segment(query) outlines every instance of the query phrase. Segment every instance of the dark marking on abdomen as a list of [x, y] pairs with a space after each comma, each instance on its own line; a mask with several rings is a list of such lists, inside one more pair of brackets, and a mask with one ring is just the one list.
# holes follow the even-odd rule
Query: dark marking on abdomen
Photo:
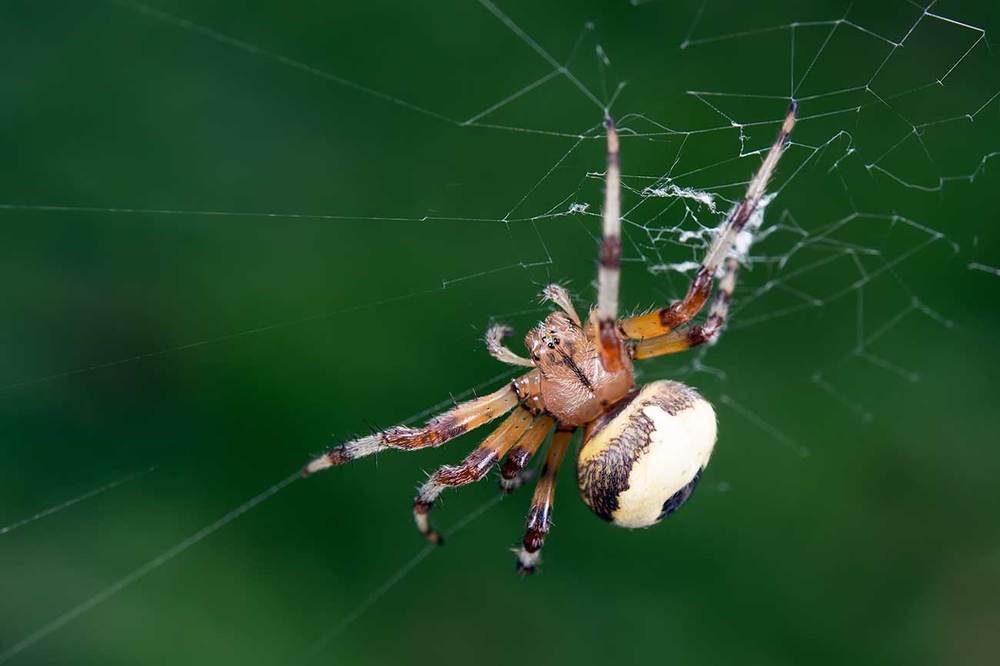
[[662, 520], [678, 509], [682, 504], [690, 498], [698, 484], [703, 471], [703, 467], [696, 474], [692, 480], [666, 500], [656, 521]]

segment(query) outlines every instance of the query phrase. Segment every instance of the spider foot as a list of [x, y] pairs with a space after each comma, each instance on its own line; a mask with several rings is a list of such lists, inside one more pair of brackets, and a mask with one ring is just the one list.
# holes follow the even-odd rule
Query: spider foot
[[501, 473], [499, 484], [500, 489], [503, 494], [509, 494], [514, 492], [526, 483], [530, 482], [534, 478], [535, 474], [534, 470], [514, 469], [510, 470], [505, 466]]
[[334, 447], [311, 461], [302, 469], [301, 474], [303, 478], [333, 466], [341, 465], [360, 457], [357, 451], [361, 451], [360, 455], [367, 455], [369, 449], [374, 446], [375, 436], [369, 436], [351, 443], [354, 448], [344, 445]]
[[515, 550], [517, 556], [516, 567], [517, 572], [524, 576], [534, 573], [541, 559], [541, 549], [544, 543], [544, 532], [529, 527], [521, 547]]
[[540, 551], [530, 552], [523, 546], [513, 550], [517, 556], [515, 566], [517, 573], [524, 577], [535, 573], [537, 566], [540, 562]]
[[431, 527], [429, 520], [429, 514], [432, 504], [418, 499], [414, 501], [413, 510], [414, 521], [422, 536], [430, 543], [434, 545], [443, 545], [444, 540], [440, 533]]

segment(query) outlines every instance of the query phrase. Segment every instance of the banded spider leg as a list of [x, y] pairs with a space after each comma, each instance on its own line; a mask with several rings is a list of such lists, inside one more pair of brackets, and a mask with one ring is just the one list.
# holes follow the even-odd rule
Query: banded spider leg
[[[795, 124], [798, 105], [793, 101], [790, 106], [777, 136], [758, 170], [749, 183], [743, 199], [733, 208], [706, 253], [684, 298], [658, 310], [619, 321], [618, 332], [625, 338], [636, 343], [633, 353], [636, 360], [681, 351], [708, 341], [718, 334], [725, 322], [739, 264], [738, 258], [730, 256], [741, 233], [757, 211], [769, 182], [786, 147]], [[712, 291], [712, 282], [725, 260], [726, 264], [721, 272], [719, 290], [706, 323], [683, 331], [676, 330], [693, 319], [703, 307]]]

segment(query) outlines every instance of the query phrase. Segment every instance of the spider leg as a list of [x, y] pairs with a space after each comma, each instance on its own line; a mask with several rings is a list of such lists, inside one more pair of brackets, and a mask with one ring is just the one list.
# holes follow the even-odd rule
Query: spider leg
[[481, 480], [500, 459], [524, 437], [528, 437], [539, 430], [544, 434], [549, 426], [542, 418], [533, 422], [534, 416], [527, 408], [519, 407], [472, 452], [457, 466], [442, 466], [422, 485], [413, 501], [413, 516], [417, 528], [428, 541], [434, 544], [442, 544], [442, 537], [430, 525], [429, 514], [433, 504], [446, 488], [466, 485]]
[[526, 533], [521, 546], [517, 551], [517, 571], [522, 574], [532, 574], [540, 560], [540, 551], [551, 525], [551, 517], [555, 493], [555, 483], [559, 468], [576, 427], [560, 425], [549, 447], [539, 479], [536, 485], [526, 524]]
[[527, 476], [524, 469], [538, 450], [548, 434], [555, 425], [555, 420], [546, 415], [539, 417], [533, 426], [509, 452], [501, 471], [500, 487], [502, 492], [507, 493], [513, 492], [525, 481]]
[[533, 361], [520, 356], [503, 345], [503, 340], [513, 333], [513, 329], [505, 324], [494, 324], [487, 331], [485, 335], [485, 340], [488, 352], [492, 356], [499, 361], [506, 364], [529, 367], [534, 367]]
[[566, 289], [560, 285], [554, 283], [546, 286], [543, 291], [542, 296], [543, 300], [550, 301], [554, 303], [568, 315], [578, 326], [582, 327], [582, 322], [572, 303], [571, 297]]
[[[521, 356], [504, 346], [503, 341], [514, 332], [512, 328], [504, 324], [497, 323], [491, 326], [485, 334], [485, 341], [489, 354], [502, 363], [527, 367], [534, 367], [534, 363], [529, 359]], [[572, 303], [569, 293], [560, 285], [552, 283], [546, 286], [543, 291], [542, 298], [554, 303], [568, 315], [577, 325], [582, 327], [581, 320]]]
[[764, 194], [768, 183], [783, 153], [795, 124], [797, 105], [794, 101], [790, 106], [778, 135], [757, 172], [749, 184], [744, 197], [732, 210], [707, 252], [684, 298], [668, 306], [646, 314], [619, 321], [619, 330], [627, 339], [640, 340], [665, 335], [691, 320], [702, 308], [710, 295], [713, 277], [721, 264], [731, 252], [740, 234], [757, 209]]
[[531, 409], [540, 410], [539, 383], [539, 372], [535, 370], [515, 379], [504, 387], [488, 395], [462, 403], [432, 418], [423, 427], [415, 428], [400, 425], [332, 447], [323, 454], [307, 464], [302, 473], [306, 476], [321, 470], [389, 449], [413, 450], [428, 447], [435, 447], [474, 429], [503, 415], [522, 402], [531, 405]]
[[633, 351], [633, 358], [640, 360], [683, 351], [715, 339], [725, 325], [739, 267], [739, 258], [729, 257], [724, 265], [724, 271], [719, 281], [718, 289], [709, 310], [708, 316], [703, 324], [683, 329], [677, 329], [666, 335], [639, 341]]
[[621, 221], [619, 139], [613, 120], [609, 116], [605, 121], [607, 136], [607, 163], [601, 246], [599, 258], [598, 279], [598, 304], [591, 316], [596, 330], [602, 365], [607, 372], [615, 372], [621, 369], [623, 348], [616, 326], [619, 292], [621, 245], [620, 227]]

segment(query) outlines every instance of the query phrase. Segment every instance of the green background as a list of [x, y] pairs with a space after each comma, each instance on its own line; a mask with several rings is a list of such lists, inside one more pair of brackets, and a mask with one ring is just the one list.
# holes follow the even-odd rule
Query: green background
[[[552, 69], [478, 3], [158, 2], [156, 7], [242, 40], [258, 52], [115, 2], [3, 2], [0, 6], [0, 226], [0, 524], [7, 524], [155, 464], [155, 471], [0, 537], [0, 652], [290, 473], [330, 442], [396, 423], [474, 386], [491, 389], [504, 369], [484, 353], [480, 333], [496, 317], [524, 332], [545, 312], [535, 297], [546, 281], [566, 281], [583, 309], [591, 297], [599, 218], [585, 214], [523, 219], [584, 201], [600, 209], [602, 142], [586, 139], [543, 180], [576, 138], [460, 124]], [[999, 143], [997, 100], [969, 121], [935, 125], [878, 159], [917, 124], [973, 112], [1000, 88], [996, 62], [981, 42], [941, 84], [881, 104], [862, 91], [809, 100], [777, 182], [796, 174], [767, 213], [789, 211], [808, 238], [853, 213], [899, 214], [945, 236], [939, 238], [905, 222], [859, 216], [782, 266], [762, 264], [744, 276], [731, 329], [709, 352], [644, 364], [641, 379], [679, 376], [716, 402], [721, 433], [713, 462], [692, 502], [658, 528], [632, 533], [603, 524], [577, 498], [570, 468], [562, 473], [554, 526], [537, 576], [519, 579], [509, 550], [522, 536], [527, 491], [496, 504], [406, 574], [371, 607], [362, 604], [423, 547], [409, 516], [413, 490], [435, 466], [461, 458], [479, 434], [421, 454], [383, 455], [295, 484], [11, 659], [16, 664], [298, 663], [337, 626], [315, 663], [988, 664], [1000, 653], [1000, 507], [997, 396], [1000, 277], [968, 268], [971, 262], [1000, 266], [996, 167], [987, 159], [974, 184], [950, 180], [940, 192], [904, 187], [867, 163], [934, 190], [940, 176], [971, 174]], [[725, 117], [683, 91], [716, 90], [774, 95], [710, 100], [739, 123], [780, 119], [789, 90], [790, 30], [679, 49], [701, 3], [518, 2], [501, 7], [561, 62], [590, 20], [573, 67], [584, 85], [604, 97], [594, 43], [608, 53], [607, 88], [629, 81], [612, 109], [630, 131], [725, 127]], [[682, 146], [681, 185], [709, 188], [746, 181], [758, 158], [740, 159], [739, 131], [724, 129], [700, 134], [625, 138], [626, 209], [638, 203], [644, 175], [665, 174]], [[695, 260], [697, 251], [647, 230], [679, 222], [682, 208], [653, 200], [627, 222], [622, 307], [643, 308], [681, 294], [683, 277], [646, 270], [656, 263]], [[928, 18], [887, 62], [872, 88], [882, 97], [940, 79], [979, 35], [975, 31]], [[601, 109], [558, 76], [480, 122], [577, 135], [601, 122]], [[802, 97], [865, 85], [888, 46], [842, 24], [798, 91]], [[843, 2], [710, 3], [694, 37], [844, 16]], [[902, 0], [851, 9], [851, 22], [899, 39], [920, 12]], [[435, 516], [445, 531], [495, 496], [494, 480], [447, 494]], [[1000, 25], [995, 2], [940, 2], [933, 11], [991, 31]], [[800, 80], [829, 29], [796, 29], [795, 78]], [[786, 254], [802, 236], [784, 230], [755, 248], [762, 256]], [[444, 115], [443, 121], [321, 75], [323, 71]], [[746, 127], [746, 150], [767, 146], [774, 123]], [[343, 219], [194, 214], [186, 211], [335, 215]], [[840, 130], [847, 131], [798, 171], [808, 154]], [[16, 208], [16, 204], [95, 208], [91, 211]], [[877, 364], [881, 358], [918, 376], [902, 376]], [[746, 299], [772, 279], [782, 286]], [[806, 308], [798, 290], [823, 302]]]

